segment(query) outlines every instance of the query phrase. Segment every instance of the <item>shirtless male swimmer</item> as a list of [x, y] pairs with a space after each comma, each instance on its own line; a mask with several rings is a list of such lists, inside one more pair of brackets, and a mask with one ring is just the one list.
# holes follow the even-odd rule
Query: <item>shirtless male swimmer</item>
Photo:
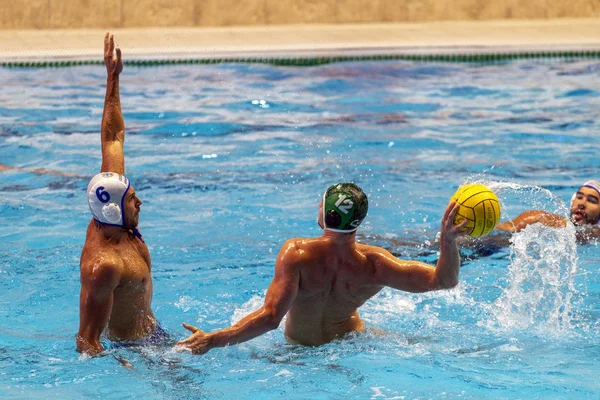
[[[570, 221], [576, 226], [576, 237], [579, 242], [586, 242], [600, 237], [600, 182], [591, 180], [584, 183], [571, 198], [570, 209]], [[501, 223], [496, 228], [497, 231], [518, 232], [531, 224], [538, 223], [554, 228], [566, 227], [567, 221], [564, 217], [555, 214], [540, 210], [531, 210], [522, 213], [513, 220]]]
[[207, 334], [196, 327], [183, 323], [184, 327], [193, 333], [190, 337], [177, 343], [191, 350], [193, 354], [203, 354], [213, 348], [236, 344], [256, 337], [278, 327], [283, 317], [287, 314], [285, 336], [290, 343], [312, 346], [322, 345], [351, 332], [365, 330], [365, 325], [358, 313], [357, 309], [386, 286], [410, 292], [423, 292], [451, 288], [457, 285], [461, 258], [455, 240], [468, 232], [461, 232], [467, 221], [455, 226], [452, 221], [459, 207], [454, 203], [449, 204], [442, 219], [439, 259], [435, 268], [422, 262], [399, 260], [382, 248], [356, 243], [356, 230], [368, 212], [368, 201], [366, 195], [359, 187], [351, 183], [339, 183], [327, 189], [319, 206], [318, 223], [325, 230], [321, 237], [306, 239], [290, 239], [282, 247], [276, 260], [274, 277], [268, 289], [263, 306], [229, 328]]
[[76, 340], [78, 352], [94, 355], [104, 350], [100, 342], [100, 336], [108, 325], [107, 337], [114, 342], [136, 343], [141, 340], [154, 340], [155, 336], [166, 334], [159, 327], [151, 309], [152, 291], [151, 264], [149, 251], [137, 227], [141, 203], [128, 179], [124, 177], [124, 156], [123, 147], [125, 135], [119, 90], [119, 78], [123, 65], [120, 48], [115, 49], [113, 36], [107, 33], [104, 39], [104, 59], [108, 74], [107, 85], [101, 128], [102, 163], [101, 172], [92, 178], [87, 189], [88, 202], [93, 218], [88, 227], [80, 262], [81, 291], [80, 296], [80, 325]]

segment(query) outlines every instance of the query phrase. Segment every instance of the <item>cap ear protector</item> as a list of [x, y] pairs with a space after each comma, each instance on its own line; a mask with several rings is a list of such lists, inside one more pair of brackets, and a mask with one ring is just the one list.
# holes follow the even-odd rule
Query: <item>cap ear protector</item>
[[102, 208], [102, 214], [107, 221], [112, 224], [119, 224], [121, 220], [122, 216], [122, 212], [120, 206], [115, 203], [107, 203]]
[[124, 222], [123, 208], [124, 199], [130, 187], [130, 181], [122, 175], [110, 172], [104, 172], [94, 176], [89, 183], [87, 190], [88, 204], [95, 220], [102, 223], [110, 225], [123, 226]]

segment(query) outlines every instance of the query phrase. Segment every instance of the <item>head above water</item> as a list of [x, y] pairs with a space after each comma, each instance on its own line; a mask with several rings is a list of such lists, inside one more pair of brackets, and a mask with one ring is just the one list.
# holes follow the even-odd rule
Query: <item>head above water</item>
[[576, 225], [586, 225], [584, 224], [600, 225], [600, 182], [591, 180], [583, 184], [572, 197], [571, 202], [571, 221]]
[[368, 200], [366, 195], [360, 187], [352, 183], [339, 183], [329, 187], [324, 193], [322, 203], [322, 229], [329, 230], [335, 232], [350, 233], [355, 231], [366, 216], [368, 211]]
[[87, 197], [89, 207], [94, 219], [99, 222], [107, 225], [125, 227], [123, 228], [132, 229], [136, 227], [138, 221], [140, 200], [137, 198], [129, 180], [125, 176], [112, 172], [103, 172], [94, 176], [90, 181], [87, 188]]

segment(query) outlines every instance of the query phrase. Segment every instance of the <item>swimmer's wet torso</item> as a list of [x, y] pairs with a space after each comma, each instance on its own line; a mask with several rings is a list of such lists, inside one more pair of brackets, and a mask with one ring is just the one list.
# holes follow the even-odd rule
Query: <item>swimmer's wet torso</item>
[[[112, 309], [109, 318], [107, 335], [110, 340], [136, 340], [147, 336], [152, 333], [156, 326], [156, 322], [151, 309], [151, 302], [153, 293], [150, 255], [146, 244], [132, 234], [120, 235], [115, 238], [106, 238], [103, 232], [97, 228], [97, 222], [92, 221], [88, 227], [87, 240], [84, 246], [81, 259], [81, 274], [92, 275], [94, 268], [101, 268], [102, 262], [112, 258], [119, 280], [113, 291]], [[81, 281], [87, 281], [83, 277]]]
[[316, 346], [327, 343], [350, 332], [365, 331], [365, 326], [358, 313], [358, 308], [385, 286], [411, 292], [421, 292], [451, 288], [458, 283], [460, 259], [456, 240], [467, 233], [463, 230], [466, 220], [457, 225], [452, 224], [459, 207], [457, 203], [451, 202], [447, 207], [442, 221], [439, 258], [436, 267], [417, 261], [399, 260], [383, 248], [356, 243], [356, 230], [367, 214], [368, 206], [367, 198], [362, 189], [352, 183], [341, 183], [328, 187], [319, 206], [318, 223], [324, 230], [322, 237], [307, 239], [289, 239], [281, 248], [275, 262], [275, 273], [267, 292], [263, 306], [230, 327], [213, 332], [207, 333], [192, 325], [183, 324], [193, 335], [177, 343], [189, 349], [195, 354], [203, 354], [213, 348], [244, 342], [278, 327], [283, 317], [287, 315], [285, 333], [288, 341], [296, 344]]

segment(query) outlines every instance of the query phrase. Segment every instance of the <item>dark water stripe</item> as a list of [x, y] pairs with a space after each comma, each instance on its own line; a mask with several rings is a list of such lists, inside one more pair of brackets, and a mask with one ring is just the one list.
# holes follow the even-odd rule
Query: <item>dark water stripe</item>
[[[258, 57], [229, 57], [209, 59], [188, 59], [144, 60], [133, 60], [125, 61], [126, 65], [143, 67], [148, 66], [188, 64], [219, 64], [226, 63], [267, 64], [287, 66], [313, 66], [340, 62], [363, 61], [377, 61], [400, 60], [423, 62], [474, 63], [490, 63], [523, 59], [566, 59], [570, 60], [579, 59], [600, 58], [600, 51], [581, 50], [583, 51], [535, 52], [531, 51], [503, 53], [475, 54], [415, 54], [347, 56], [296, 58]], [[102, 65], [104, 60], [79, 60], [41, 61], [6, 61], [0, 62], [0, 66], [8, 68], [26, 68], [67, 67], [89, 65]]]

